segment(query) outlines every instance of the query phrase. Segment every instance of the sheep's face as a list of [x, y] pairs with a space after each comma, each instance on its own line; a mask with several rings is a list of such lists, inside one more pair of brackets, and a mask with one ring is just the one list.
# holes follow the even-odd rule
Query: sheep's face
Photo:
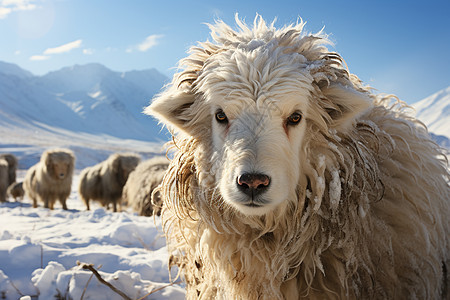
[[215, 77], [205, 79], [198, 89], [204, 93], [206, 102], [210, 108], [209, 112], [211, 123], [211, 136], [214, 164], [212, 170], [216, 182], [224, 201], [242, 213], [248, 215], [264, 215], [289, 199], [296, 200], [296, 190], [299, 180], [301, 151], [308, 119], [308, 103], [310, 96], [310, 79], [299, 71], [304, 58], [300, 56], [278, 57], [278, 65], [273, 65], [269, 57], [265, 60], [255, 53], [234, 53], [230, 57], [227, 53], [223, 54], [219, 64], [206, 67], [205, 75]]
[[204, 144], [210, 153], [208, 169], [201, 172], [210, 172], [225, 203], [245, 215], [264, 215], [292, 201], [299, 201], [297, 193], [304, 166], [308, 160], [307, 154], [308, 140], [313, 132], [326, 131], [330, 129], [343, 132], [349, 129], [355, 117], [369, 106], [369, 100], [364, 93], [355, 90], [347, 77], [339, 78], [340, 82], [334, 82], [344, 71], [324, 67], [334, 58], [325, 58], [321, 61], [310, 61], [302, 54], [281, 48], [277, 44], [255, 40], [244, 46], [216, 52], [203, 62], [200, 69], [188, 70], [180, 75], [170, 88], [152, 103], [147, 112], [153, 114], [176, 131], [192, 136]]
[[212, 127], [212, 139], [215, 167], [214, 173], [218, 187], [224, 200], [241, 212], [248, 215], [261, 215], [270, 211], [290, 197], [294, 198], [300, 170], [300, 154], [307, 121], [307, 107], [306, 98], [293, 94], [286, 94], [262, 99], [241, 99], [214, 105], [211, 111]]
[[61, 179], [59, 180], [65, 179], [68, 175], [70, 171], [70, 163], [65, 161], [55, 161], [57, 162], [52, 162], [49, 167], [50, 167], [51, 170], [50, 171], [56, 179]]
[[63, 180], [71, 176], [73, 171], [74, 159], [70, 154], [62, 152], [55, 152], [44, 155], [46, 172], [54, 178], [59, 180]]
[[58, 163], [53, 165], [54, 171], [56, 175], [59, 179], [63, 179], [67, 177], [67, 175], [69, 172], [69, 163], [67, 162], [60, 162]]
[[130, 173], [135, 169], [139, 162], [139, 158], [134, 156], [121, 156], [116, 154], [112, 160], [112, 167], [113, 171], [116, 175], [119, 183], [122, 187], [124, 186], [128, 178]]
[[124, 182], [126, 182], [131, 172], [135, 169], [136, 165], [124, 165], [126, 166], [122, 166], [121, 171], [120, 170], [121, 174], [120, 176], [124, 179]]

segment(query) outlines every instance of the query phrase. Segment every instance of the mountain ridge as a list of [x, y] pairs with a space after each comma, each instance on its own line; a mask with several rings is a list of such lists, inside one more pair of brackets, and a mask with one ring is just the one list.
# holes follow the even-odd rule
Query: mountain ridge
[[450, 140], [450, 86], [449, 86], [417, 102], [412, 105], [416, 112], [416, 117], [420, 120], [424, 122], [430, 132], [436, 135], [444, 136]]
[[128, 138], [152, 142], [162, 142], [168, 139], [167, 132], [161, 130], [156, 120], [142, 113], [144, 107], [148, 105], [154, 95], [161, 89], [168, 78], [154, 69], [124, 72], [113, 71], [102, 65], [97, 63], [67, 67], [39, 76], [35, 76], [13, 64], [0, 62], [0, 103], [2, 107], [0, 124], [15, 124], [21, 115], [27, 118], [20, 124], [26, 123], [30, 126], [40, 123], [53, 127], [90, 134], [105, 134], [120, 138]]

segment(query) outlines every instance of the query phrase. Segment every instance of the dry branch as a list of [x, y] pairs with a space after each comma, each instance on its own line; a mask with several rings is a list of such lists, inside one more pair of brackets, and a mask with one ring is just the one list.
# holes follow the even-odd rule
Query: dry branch
[[146, 297], [150, 295], [166, 288], [175, 284], [181, 283], [181, 281], [176, 281], [178, 282], [172, 282], [168, 284], [158, 288], [151, 291], [145, 295], [138, 299], [136, 300], [142, 300], [146, 298]]
[[103, 279], [96, 269], [94, 268], [92, 264], [80, 263], [82, 262], [77, 262], [77, 265], [81, 266], [82, 269], [89, 270], [92, 272], [101, 283], [107, 286], [116, 293], [126, 300], [133, 300], [130, 298], [125, 294]]

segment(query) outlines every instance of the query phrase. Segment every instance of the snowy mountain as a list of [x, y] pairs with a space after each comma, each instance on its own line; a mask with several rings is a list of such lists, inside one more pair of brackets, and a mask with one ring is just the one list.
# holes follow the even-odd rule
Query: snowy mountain
[[55, 127], [63, 129], [91, 134], [104, 134], [120, 138], [128, 138], [156, 142], [167, 140], [167, 136], [160, 129], [155, 120], [150, 117], [143, 115], [142, 110], [150, 101], [154, 94], [158, 92], [164, 84], [167, 78], [155, 70], [135, 71], [121, 73], [112, 71], [99, 64], [77, 65], [49, 73], [43, 76], [34, 76], [14, 65], [5, 63], [0, 63], [0, 126], [13, 125], [32, 127]]
[[435, 141], [439, 143], [442, 146], [450, 148], [450, 86], [412, 105], [416, 111], [416, 117], [424, 122]]
[[155, 69], [125, 72], [115, 72], [99, 64], [76, 65], [52, 72], [42, 76], [36, 76], [13, 64], [0, 62], [0, 152], [13, 152], [18, 156], [20, 167], [27, 168], [38, 160], [41, 152], [51, 147], [68, 147], [75, 151], [77, 157], [83, 155], [83, 160], [78, 160], [76, 168], [82, 168], [104, 159], [112, 152], [133, 151], [148, 156], [161, 151], [161, 145], [169, 139], [167, 132], [158, 125], [156, 120], [142, 113], [143, 108], [148, 105], [153, 96], [162, 88], [167, 78]]

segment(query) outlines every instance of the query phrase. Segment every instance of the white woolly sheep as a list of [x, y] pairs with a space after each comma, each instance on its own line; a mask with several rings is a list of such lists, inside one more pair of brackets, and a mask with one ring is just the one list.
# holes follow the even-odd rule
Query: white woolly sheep
[[120, 204], [123, 188], [127, 180], [129, 175], [136, 167], [140, 160], [140, 159], [137, 155], [129, 153], [123, 154], [116, 154], [118, 153], [112, 155], [106, 160], [94, 166], [86, 168], [80, 173], [79, 189], [79, 193], [82, 199], [85, 203], [88, 211], [90, 208], [89, 203], [90, 199], [99, 201], [104, 206], [107, 208], [112, 204], [114, 212], [117, 212], [117, 204]]
[[75, 159], [75, 156], [71, 150], [62, 148], [58, 148], [45, 151], [42, 155], [40, 161], [29, 169], [27, 172], [23, 183], [23, 187], [27, 196], [33, 201], [33, 207], [37, 207], [38, 201], [44, 203], [44, 207], [47, 208], [54, 209], [54, 204], [58, 199], [61, 204], [63, 209], [67, 210], [66, 200], [70, 196]]
[[252, 28], [237, 19], [238, 31], [220, 21], [211, 26], [212, 40], [191, 48], [190, 55], [180, 62], [180, 70], [166, 88], [145, 111], [155, 116], [172, 131], [176, 151], [162, 184], [161, 194], [164, 201], [162, 219], [170, 251], [178, 250], [172, 261], [178, 264], [185, 279], [188, 299], [416, 299], [436, 299], [449, 297], [447, 288], [450, 248], [450, 195], [448, 166], [441, 149], [430, 138], [424, 126], [406, 113], [405, 106], [394, 97], [375, 94], [347, 69], [340, 55], [327, 49], [328, 40], [322, 34], [308, 35], [303, 32], [304, 22], [277, 29], [257, 17]]
[[133, 210], [137, 212], [142, 216], [151, 216], [154, 214], [158, 216], [160, 215], [162, 204], [162, 200], [158, 191], [153, 194], [153, 192], [157, 186], [159, 186], [169, 165], [169, 160], [165, 157], [156, 157], [140, 163], [133, 172], [131, 172], [125, 185], [123, 191], [122, 204], [131, 206]]

